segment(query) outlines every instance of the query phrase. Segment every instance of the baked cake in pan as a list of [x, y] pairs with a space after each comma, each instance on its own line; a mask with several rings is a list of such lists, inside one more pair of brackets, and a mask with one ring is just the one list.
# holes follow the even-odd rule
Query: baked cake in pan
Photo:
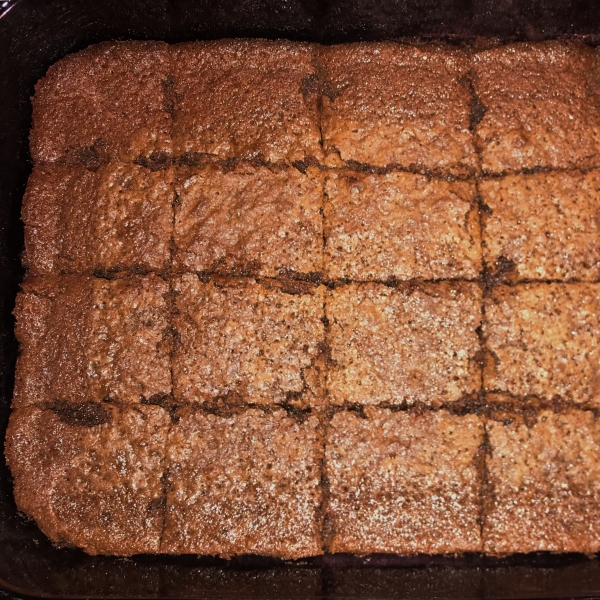
[[600, 65], [596, 49], [565, 41], [491, 47], [481, 51], [438, 44], [367, 43], [332, 46], [264, 40], [225, 40], [174, 45], [150, 42], [106, 42], [60, 60], [36, 86], [30, 146], [34, 164], [23, 202], [26, 277], [16, 303], [16, 335], [21, 346], [6, 450], [18, 506], [57, 544], [75, 545], [92, 554], [185, 553], [230, 557], [249, 553], [292, 559], [330, 552], [416, 554], [480, 552], [496, 555], [538, 551], [594, 553], [600, 550], [600, 182]]

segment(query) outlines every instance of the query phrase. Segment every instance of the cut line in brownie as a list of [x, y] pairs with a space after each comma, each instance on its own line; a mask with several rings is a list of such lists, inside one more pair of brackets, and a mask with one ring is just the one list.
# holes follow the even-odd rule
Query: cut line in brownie
[[565, 284], [538, 283], [494, 287], [485, 301], [484, 342], [487, 353], [484, 371], [484, 385], [486, 389], [502, 392], [521, 398], [532, 395], [542, 400], [559, 399], [577, 405], [600, 406], [600, 284], [569, 283]]
[[323, 143], [328, 163], [335, 164], [340, 161], [349, 161], [382, 167], [393, 165], [419, 170], [446, 172], [463, 175], [475, 173], [478, 166], [470, 125], [472, 96], [466, 78], [470, 63], [462, 51], [448, 47], [431, 45], [415, 46], [387, 42], [334, 45], [320, 48], [320, 61], [325, 72], [325, 91], [322, 100], [322, 121]]
[[600, 165], [600, 85], [599, 68], [595, 51], [581, 44], [556, 40], [540, 43], [515, 43], [477, 53], [472, 60], [474, 90], [482, 107], [482, 117], [476, 128], [476, 141], [481, 151], [483, 171], [500, 172], [544, 167], [559, 168], [588, 168]]
[[76, 403], [107, 400], [122, 403], [135, 403], [153, 401], [168, 397], [172, 392], [170, 355], [173, 343], [170, 324], [168, 299], [169, 285], [161, 278], [151, 275], [111, 280], [73, 276], [26, 278], [15, 303], [16, 335], [22, 349], [17, 362], [13, 407], [51, 405], [57, 402]]
[[61, 165], [42, 165], [35, 168], [29, 179], [23, 203], [22, 218], [25, 224], [25, 252], [24, 261], [30, 274], [41, 275], [64, 273], [90, 274], [95, 271], [106, 272], [127, 270], [160, 271], [170, 267], [170, 242], [173, 232], [173, 197], [172, 170], [154, 172], [133, 164], [113, 163], [92, 171], [82, 167], [69, 167]]
[[174, 82], [174, 146], [177, 155], [193, 154], [212, 155], [223, 159], [234, 158], [257, 159], [269, 162], [298, 161], [321, 156], [320, 135], [318, 113], [318, 88], [314, 61], [315, 47], [311, 44], [280, 41], [256, 40], [220, 40], [179, 44], [171, 48]]
[[175, 280], [177, 314], [174, 318], [174, 326], [179, 335], [173, 361], [174, 391], [177, 402], [216, 402], [255, 404], [287, 404], [301, 408], [322, 406], [323, 400], [324, 322], [324, 287], [305, 282], [264, 280], [261, 284], [251, 279], [228, 279], [216, 277], [203, 282], [196, 275], [187, 274]]
[[482, 293], [478, 284], [465, 282], [441, 282], [420, 284], [401, 284], [396, 288], [378, 284], [356, 284], [341, 286], [327, 292], [326, 315], [330, 326], [328, 334], [329, 363], [327, 376], [329, 401], [337, 405], [410, 405], [415, 403], [437, 407], [459, 401], [481, 390], [480, 346], [478, 332], [481, 322]]
[[323, 269], [323, 233], [322, 229], [323, 177], [319, 170], [310, 168], [305, 175], [294, 168], [274, 170], [246, 163], [237, 165], [233, 170], [225, 170], [215, 165], [179, 170], [176, 187], [177, 201], [175, 208], [175, 268], [179, 270], [218, 272], [224, 274], [249, 274], [274, 277], [284, 274], [295, 276], [321, 276]]
[[171, 133], [172, 123], [169, 104], [170, 59], [168, 45], [161, 42], [107, 42], [91, 46], [80, 52], [69, 55], [51, 66], [46, 75], [36, 85], [33, 101], [33, 126], [30, 136], [31, 153], [35, 163], [64, 162], [94, 167], [107, 160], [133, 161], [143, 157], [160, 161], [171, 154]]
[[75, 419], [71, 413], [28, 407], [13, 411], [7, 433], [5, 454], [13, 476], [15, 500], [18, 508], [36, 520], [39, 527], [52, 541], [60, 545], [75, 545], [90, 554], [128, 555], [159, 552], [164, 519], [164, 487], [162, 479], [165, 468], [165, 451], [170, 420], [167, 412], [156, 406], [121, 407], [104, 404], [90, 404], [86, 418]]
[[301, 422], [289, 417], [283, 409], [268, 413], [254, 408], [225, 416], [205, 413], [189, 407], [179, 411], [169, 436], [168, 452], [169, 464], [166, 524], [161, 550], [166, 553], [216, 555], [228, 558], [240, 554], [254, 554], [274, 556], [289, 559], [322, 554], [321, 527], [321, 467], [323, 452], [318, 418], [311, 416]]
[[499, 412], [485, 424], [489, 441], [489, 454], [487, 458], [487, 477], [489, 492], [486, 496], [486, 507], [483, 530], [483, 550], [491, 554], [525, 553], [538, 551], [595, 553], [600, 550], [600, 423], [591, 411], [570, 410], [558, 413], [550, 410], [544, 410], [526, 418], [517, 413]]
[[478, 186], [486, 210], [482, 212], [483, 228], [483, 252], [491, 277], [513, 281], [524, 280], [565, 280], [574, 279], [592, 281], [600, 280], [600, 171], [594, 170], [587, 173], [576, 171], [519, 175], [480, 180]]
[[391, 173], [383, 175], [366, 175], [359, 173], [332, 173], [327, 176], [325, 184], [325, 223], [327, 276], [334, 279], [366, 280], [477, 278], [482, 270], [478, 209], [474, 182], [449, 182], [407, 173]]
[[395, 412], [367, 407], [364, 419], [354, 412], [342, 412], [335, 414], [328, 428], [325, 469], [327, 485], [326, 520], [329, 531], [328, 551], [354, 553], [433, 554], [481, 551], [480, 524], [481, 505], [483, 424], [480, 418], [474, 415], [457, 416], [444, 411]]

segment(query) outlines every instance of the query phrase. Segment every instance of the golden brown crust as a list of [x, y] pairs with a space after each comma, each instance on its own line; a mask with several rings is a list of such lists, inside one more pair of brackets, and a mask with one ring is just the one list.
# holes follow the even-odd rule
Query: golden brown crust
[[478, 209], [475, 201], [476, 189], [473, 182], [447, 182], [408, 173], [392, 173], [384, 175], [366, 175], [358, 173], [328, 174], [325, 185], [325, 223], [327, 276], [335, 279], [344, 278], [360, 281], [398, 279], [478, 278], [482, 267]]
[[531, 423], [514, 414], [489, 420], [486, 426], [489, 438], [490, 454], [487, 459], [487, 475], [489, 490], [483, 529], [484, 551], [493, 554], [542, 551], [594, 553], [600, 551], [600, 421], [594, 418], [593, 412], [575, 410], [559, 413], [544, 409]]
[[480, 448], [484, 440], [482, 419], [473, 415], [457, 416], [444, 411], [418, 413], [367, 408], [365, 419], [352, 412], [337, 413], [329, 425], [326, 446], [326, 476], [328, 484], [328, 500], [326, 504], [326, 519], [331, 529], [331, 538], [327, 548], [331, 552], [416, 554], [421, 553], [430, 554], [475, 551], [481, 550], [479, 517], [480, 513]]
[[310, 44], [261, 40], [223, 40], [180, 44], [171, 49], [174, 79], [174, 145], [176, 154], [195, 153], [209, 154], [222, 158], [236, 158], [259, 159], [271, 162], [288, 161], [301, 161], [308, 157], [321, 157], [320, 137], [317, 110], [318, 100], [314, 62], [314, 46]]
[[25, 224], [25, 240], [26, 248], [24, 260], [30, 274], [37, 275], [64, 273], [89, 274], [96, 270], [119, 271], [124, 269], [163, 270], [170, 266], [170, 241], [173, 231], [173, 192], [171, 182], [172, 171], [153, 172], [133, 164], [113, 163], [92, 171], [79, 167], [68, 167], [61, 165], [43, 165], [36, 167], [30, 177], [23, 201], [22, 218]]
[[299, 282], [279, 283], [266, 281], [262, 284], [246, 279], [201, 282], [196, 275], [187, 274], [175, 280], [177, 314], [173, 322], [180, 338], [173, 359], [174, 391], [176, 399], [185, 402], [203, 402], [225, 398], [256, 404], [288, 403], [300, 407], [319, 406], [323, 404], [322, 372], [324, 333], [323, 315], [324, 287]]
[[321, 501], [320, 481], [321, 477], [322, 445], [318, 419], [313, 416], [300, 423], [279, 410], [269, 414], [254, 408], [228, 417], [207, 414], [188, 408], [179, 412], [170, 434], [168, 453], [170, 463], [168, 483], [166, 526], [161, 552], [217, 555], [228, 557], [238, 554], [260, 554], [290, 559], [322, 554], [320, 505]]
[[377, 284], [355, 284], [332, 289], [327, 298], [326, 314], [331, 327], [328, 336], [330, 363], [327, 374], [329, 398], [333, 404], [354, 404], [371, 405], [385, 403], [393, 405], [420, 403], [435, 407], [457, 401], [465, 396], [480, 391], [481, 371], [479, 364], [480, 345], [476, 330], [481, 324], [481, 288], [475, 283], [443, 282], [434, 284], [402, 285], [395, 289]]
[[521, 398], [531, 394], [547, 400], [557, 397], [574, 404], [600, 405], [600, 338], [598, 334], [598, 325], [600, 321], [600, 284], [540, 284], [494, 287], [485, 301], [485, 318], [483, 330], [486, 348], [489, 352], [484, 371], [484, 385], [486, 389], [508, 393]]
[[540, 167], [583, 168], [598, 166], [600, 162], [600, 81], [597, 59], [592, 48], [560, 40], [541, 43], [518, 43], [480, 52], [472, 60], [474, 90], [485, 109], [484, 116], [476, 128], [477, 142], [482, 152], [482, 170], [490, 172], [500, 172]]
[[179, 270], [218, 272], [224, 274], [252, 274], [271, 277], [290, 272], [298, 274], [321, 274], [323, 270], [323, 240], [321, 208], [323, 204], [323, 176], [315, 169], [309, 169], [306, 176], [294, 168], [276, 171], [245, 163], [230, 171], [224, 171], [216, 165], [179, 170], [176, 189], [178, 199], [175, 211], [175, 268]]
[[164, 519], [162, 478], [165, 467], [165, 449], [170, 421], [167, 413], [157, 406], [119, 407], [102, 403], [102, 413], [94, 411], [92, 422], [78, 421], [72, 415], [30, 407], [13, 411], [7, 433], [5, 452], [13, 477], [15, 498], [18, 508], [34, 518], [44, 533], [58, 544], [70, 544], [83, 548], [88, 554], [107, 554], [126, 555], [158, 552]]
[[112, 281], [74, 276], [29, 278], [23, 283], [15, 308], [16, 336], [21, 346], [21, 353], [18, 358], [13, 403], [14, 408], [62, 401], [69, 402], [101, 401], [106, 398], [124, 403], [136, 403], [157, 395], [166, 396], [171, 393], [170, 351], [172, 344], [169, 327], [166, 295], [169, 290], [168, 283], [156, 276], [136, 276]]
[[470, 116], [471, 96], [468, 85], [463, 79], [469, 69], [468, 59], [460, 50], [437, 46], [412, 46], [385, 42], [348, 44], [320, 48], [320, 59], [326, 74], [326, 94], [323, 98], [322, 120], [323, 144], [329, 161], [335, 161], [335, 153], [339, 152], [338, 159], [380, 166], [393, 164], [408, 168], [467, 174], [477, 170], [477, 161], [470, 129]]
[[139, 157], [160, 153], [171, 154], [171, 121], [165, 89], [170, 68], [167, 44], [159, 42], [108, 42], [92, 46], [78, 53], [69, 55], [49, 68], [47, 75], [37, 83], [33, 103], [33, 126], [30, 137], [31, 153], [35, 164], [63, 161], [94, 166], [105, 160], [133, 161]]

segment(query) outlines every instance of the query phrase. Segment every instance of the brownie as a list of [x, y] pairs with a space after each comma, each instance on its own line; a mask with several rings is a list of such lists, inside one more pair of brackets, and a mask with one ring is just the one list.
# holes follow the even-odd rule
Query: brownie
[[542, 551], [594, 553], [600, 551], [600, 423], [591, 411], [572, 410], [561, 413], [544, 410], [535, 415], [524, 416], [512, 413], [499, 414], [486, 425], [490, 451], [487, 461], [487, 478], [490, 490], [487, 496], [483, 533], [484, 552], [495, 554]]
[[481, 322], [481, 289], [477, 284], [465, 282], [442, 282], [425, 284], [405, 284], [394, 288], [379, 284], [355, 284], [338, 287], [328, 293], [326, 314], [330, 327], [328, 338], [329, 351], [328, 388], [330, 402], [337, 405], [366, 405], [383, 404], [398, 405], [419, 403], [435, 407], [459, 401], [481, 389], [480, 347], [477, 330]]
[[343, 174], [333, 173], [328, 176], [325, 185], [325, 222], [327, 275], [332, 278], [344, 278], [358, 281], [397, 279], [477, 278], [482, 268], [478, 210], [474, 182], [448, 182], [408, 173], [391, 173], [383, 175]]
[[51, 276], [25, 279], [16, 302], [16, 336], [21, 346], [21, 353], [18, 357], [13, 406], [44, 405], [59, 402], [75, 403], [106, 400], [128, 403], [136, 403], [164, 398], [172, 392], [170, 356], [173, 338], [169, 325], [168, 284], [156, 275], [146, 277], [136, 276], [115, 280], [69, 276]]
[[481, 449], [485, 437], [481, 418], [474, 415], [457, 416], [446, 411], [396, 412], [368, 407], [363, 418], [354, 412], [340, 412], [334, 416], [329, 426], [326, 443], [325, 472], [328, 484], [325, 516], [329, 531], [328, 548], [329, 552], [416, 554], [454, 553], [481, 550], [480, 526], [482, 470]]
[[271, 277], [283, 274], [313, 275], [323, 273], [323, 232], [321, 211], [323, 204], [323, 178], [317, 169], [309, 169], [306, 175], [295, 169], [274, 170], [245, 163], [232, 170], [224, 170], [215, 165], [209, 165], [202, 168], [187, 168], [180, 172], [176, 188], [178, 199], [175, 212], [175, 267], [181, 270], [208, 271], [229, 274], [254, 274]]
[[600, 284], [555, 284], [539, 283], [494, 287], [485, 301], [485, 317], [483, 330], [488, 357], [484, 371], [484, 385], [486, 389], [504, 392], [520, 398], [531, 395], [547, 400], [557, 397], [570, 403], [600, 406]]
[[561, 41], [550, 41], [542, 43], [520, 43], [503, 46], [478, 53], [473, 57], [473, 85], [479, 101], [481, 119], [476, 128], [476, 142], [481, 149], [483, 171], [500, 172], [541, 167], [565, 168], [598, 166], [600, 162], [600, 75], [593, 49], [579, 44]]
[[228, 415], [207, 414], [189, 407], [180, 411], [169, 435], [168, 453], [169, 465], [166, 523], [161, 549], [164, 553], [217, 555], [228, 558], [240, 554], [254, 554], [274, 556], [288, 559], [322, 554], [320, 503], [322, 447], [318, 418], [309, 415], [302, 423], [290, 417], [281, 409], [268, 414], [256, 408]]
[[37, 166], [29, 179], [23, 203], [22, 218], [25, 224], [25, 239], [26, 249], [24, 260], [30, 274], [89, 273], [96, 271], [118, 271], [126, 269], [163, 270], [170, 266], [170, 242], [173, 231], [173, 193], [170, 170], [154, 172], [133, 164], [113, 163], [94, 171], [79, 167], [69, 167], [55, 164]]
[[170, 420], [167, 412], [156, 406], [120, 407], [116, 405], [89, 403], [74, 410], [63, 407], [57, 411], [28, 407], [13, 411], [7, 433], [5, 452], [14, 482], [14, 491], [17, 507], [35, 520], [42, 531], [55, 543], [80, 547], [89, 554], [127, 555], [159, 552], [164, 519], [164, 494], [162, 478], [165, 468], [165, 448]]
[[171, 49], [174, 79], [174, 148], [178, 155], [199, 153], [224, 158], [249, 158], [273, 162], [286, 161], [302, 161], [309, 157], [320, 157], [321, 152], [318, 110], [318, 90], [313, 45], [281, 41], [253, 40], [220, 40], [179, 44]]
[[69, 55], [51, 66], [46, 75], [36, 84], [33, 102], [33, 126], [30, 136], [30, 146], [33, 159], [36, 164], [58, 161], [83, 164], [92, 168], [107, 160], [131, 161], [141, 157], [152, 157], [158, 159], [170, 154], [172, 121], [169, 109], [168, 87], [170, 66], [167, 43], [134, 41], [136, 42], [107, 42], [92, 46], [78, 53]]
[[600, 172], [596, 170], [584, 174], [579, 171], [510, 176], [479, 181], [479, 189], [484, 203], [489, 210], [483, 211], [483, 223], [484, 257], [491, 276], [512, 281], [527, 280], [564, 280], [575, 279], [591, 281], [600, 279]]
[[304, 408], [321, 405], [323, 401], [322, 378], [324, 339], [324, 288], [305, 282], [265, 281], [261, 284], [253, 280], [214, 278], [203, 283], [196, 275], [186, 274], [175, 281], [177, 314], [173, 321], [179, 336], [173, 362], [174, 391], [177, 401], [204, 403], [225, 400], [229, 403], [271, 404], [284, 403]]
[[448, 47], [428, 45], [416, 46], [385, 42], [335, 45], [321, 48], [320, 59], [326, 74], [325, 94], [322, 100], [322, 128], [324, 149], [331, 165], [340, 160], [378, 166], [397, 165], [407, 168], [467, 174], [473, 173], [478, 167], [470, 128], [471, 95], [465, 76], [469, 68], [469, 61], [462, 51]]

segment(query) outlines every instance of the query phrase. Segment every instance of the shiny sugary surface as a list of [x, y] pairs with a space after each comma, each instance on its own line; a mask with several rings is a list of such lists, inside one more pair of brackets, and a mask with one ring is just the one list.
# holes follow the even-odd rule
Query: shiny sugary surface
[[323, 238], [321, 209], [323, 205], [323, 178], [316, 169], [310, 169], [306, 175], [293, 168], [276, 171], [243, 163], [230, 172], [213, 165], [202, 168], [191, 168], [179, 171], [176, 189], [178, 199], [175, 210], [175, 268], [190, 271], [207, 271], [231, 274], [249, 273], [271, 277], [287, 272], [307, 274], [323, 272]]
[[483, 224], [484, 258], [492, 273], [513, 281], [524, 280], [563, 280], [574, 279], [596, 281], [600, 278], [600, 171], [594, 170], [585, 174], [578, 171], [512, 176], [482, 180], [477, 183], [483, 202], [490, 210], [483, 213]]
[[17, 338], [22, 348], [17, 365], [13, 406], [40, 405], [57, 401], [76, 402], [112, 400], [124, 403], [137, 403], [157, 395], [165, 396], [171, 393], [170, 353], [172, 345], [165, 297], [169, 290], [168, 284], [156, 275], [138, 276], [110, 281], [103, 279], [71, 276], [30, 278], [24, 281], [15, 308]]
[[459, 181], [451, 183], [408, 173], [392, 173], [385, 175], [366, 175], [350, 172], [346, 174], [328, 174], [325, 184], [326, 261], [328, 277], [335, 279], [344, 278], [355, 280], [385, 280], [393, 277], [402, 280], [418, 278], [430, 279], [449, 278], [478, 278], [482, 267], [478, 209], [475, 199], [476, 191], [474, 183]]
[[328, 484], [328, 498], [325, 511], [330, 530], [329, 550], [333, 552], [369, 553], [390, 552], [399, 554], [424, 553], [449, 553], [481, 550], [480, 527], [481, 446], [483, 442], [483, 423], [476, 415], [456, 416], [445, 411], [414, 413], [367, 408], [365, 419], [352, 412], [337, 413], [329, 425], [326, 444], [325, 470]]
[[173, 359], [174, 389], [177, 398], [186, 402], [202, 402], [225, 397], [232, 401], [240, 399], [247, 403], [268, 404], [285, 402], [301, 407], [318, 406], [323, 403], [322, 376], [324, 341], [324, 287], [291, 281], [287, 285], [268, 280], [261, 284], [248, 279], [210, 281], [203, 283], [196, 275], [186, 274], [175, 282], [177, 313], [174, 324], [180, 338]]
[[170, 420], [167, 412], [156, 406], [119, 407], [103, 403], [95, 410], [62, 413], [30, 407], [13, 411], [7, 433], [5, 453], [15, 481], [15, 499], [20, 509], [35, 518], [42, 531], [56, 543], [76, 545], [91, 554], [112, 554], [123, 555], [158, 552], [163, 525], [163, 475], [165, 468], [165, 452]]
[[541, 167], [586, 168], [600, 165], [600, 70], [596, 52], [591, 48], [569, 42], [551, 41], [537, 44], [523, 43], [499, 47], [476, 54], [472, 61], [474, 90], [485, 109], [485, 114], [476, 128], [477, 143], [481, 150], [483, 171], [500, 172]]
[[181, 410], [169, 436], [169, 466], [166, 524], [161, 551], [169, 553], [212, 554], [228, 557], [242, 553], [262, 554], [290, 558], [322, 554], [320, 505], [322, 448], [317, 417], [311, 416], [301, 423], [287, 415], [279, 409], [271, 414], [255, 409], [227, 416], [208, 414], [188, 408]]
[[25, 224], [26, 264], [30, 274], [39, 275], [58, 273], [91, 273], [95, 270], [117, 271], [134, 268], [159, 271], [170, 265], [170, 242], [173, 232], [173, 196], [170, 171], [153, 172], [134, 164], [112, 163], [92, 172], [82, 167], [69, 167], [55, 164], [37, 166], [29, 179], [22, 209], [22, 218]]
[[600, 406], [600, 338], [598, 333], [600, 320], [600, 284], [541, 284], [524, 284], [516, 287], [500, 286], [493, 288], [489, 297], [485, 299], [485, 319], [483, 333], [489, 353], [484, 370], [484, 388], [506, 392], [518, 397], [533, 395], [548, 400], [558, 397], [571, 403]]
[[378, 284], [355, 284], [336, 288], [328, 293], [326, 309], [330, 327], [328, 338], [329, 349], [328, 391], [332, 404], [410, 404], [418, 402], [434, 407], [453, 402], [480, 389], [481, 371], [478, 361], [480, 346], [476, 330], [481, 324], [481, 289], [476, 283], [445, 283], [400, 286], [396, 289]]
[[487, 466], [487, 476], [490, 488], [484, 523], [484, 551], [496, 554], [539, 551], [594, 553], [600, 551], [600, 422], [591, 411], [571, 410], [562, 414], [544, 410], [535, 417], [533, 422], [527, 423], [518, 415], [499, 415], [498, 420], [489, 420], [486, 426], [491, 450]]
[[477, 171], [477, 159], [469, 126], [471, 95], [465, 78], [469, 65], [466, 55], [455, 49], [432, 46], [412, 46], [388, 42], [373, 44], [347, 44], [321, 48], [320, 61], [325, 71], [326, 85], [323, 98], [322, 119], [323, 144], [329, 161], [335, 164], [337, 159], [381, 166], [392, 164], [420, 169], [448, 171], [465, 174]]

